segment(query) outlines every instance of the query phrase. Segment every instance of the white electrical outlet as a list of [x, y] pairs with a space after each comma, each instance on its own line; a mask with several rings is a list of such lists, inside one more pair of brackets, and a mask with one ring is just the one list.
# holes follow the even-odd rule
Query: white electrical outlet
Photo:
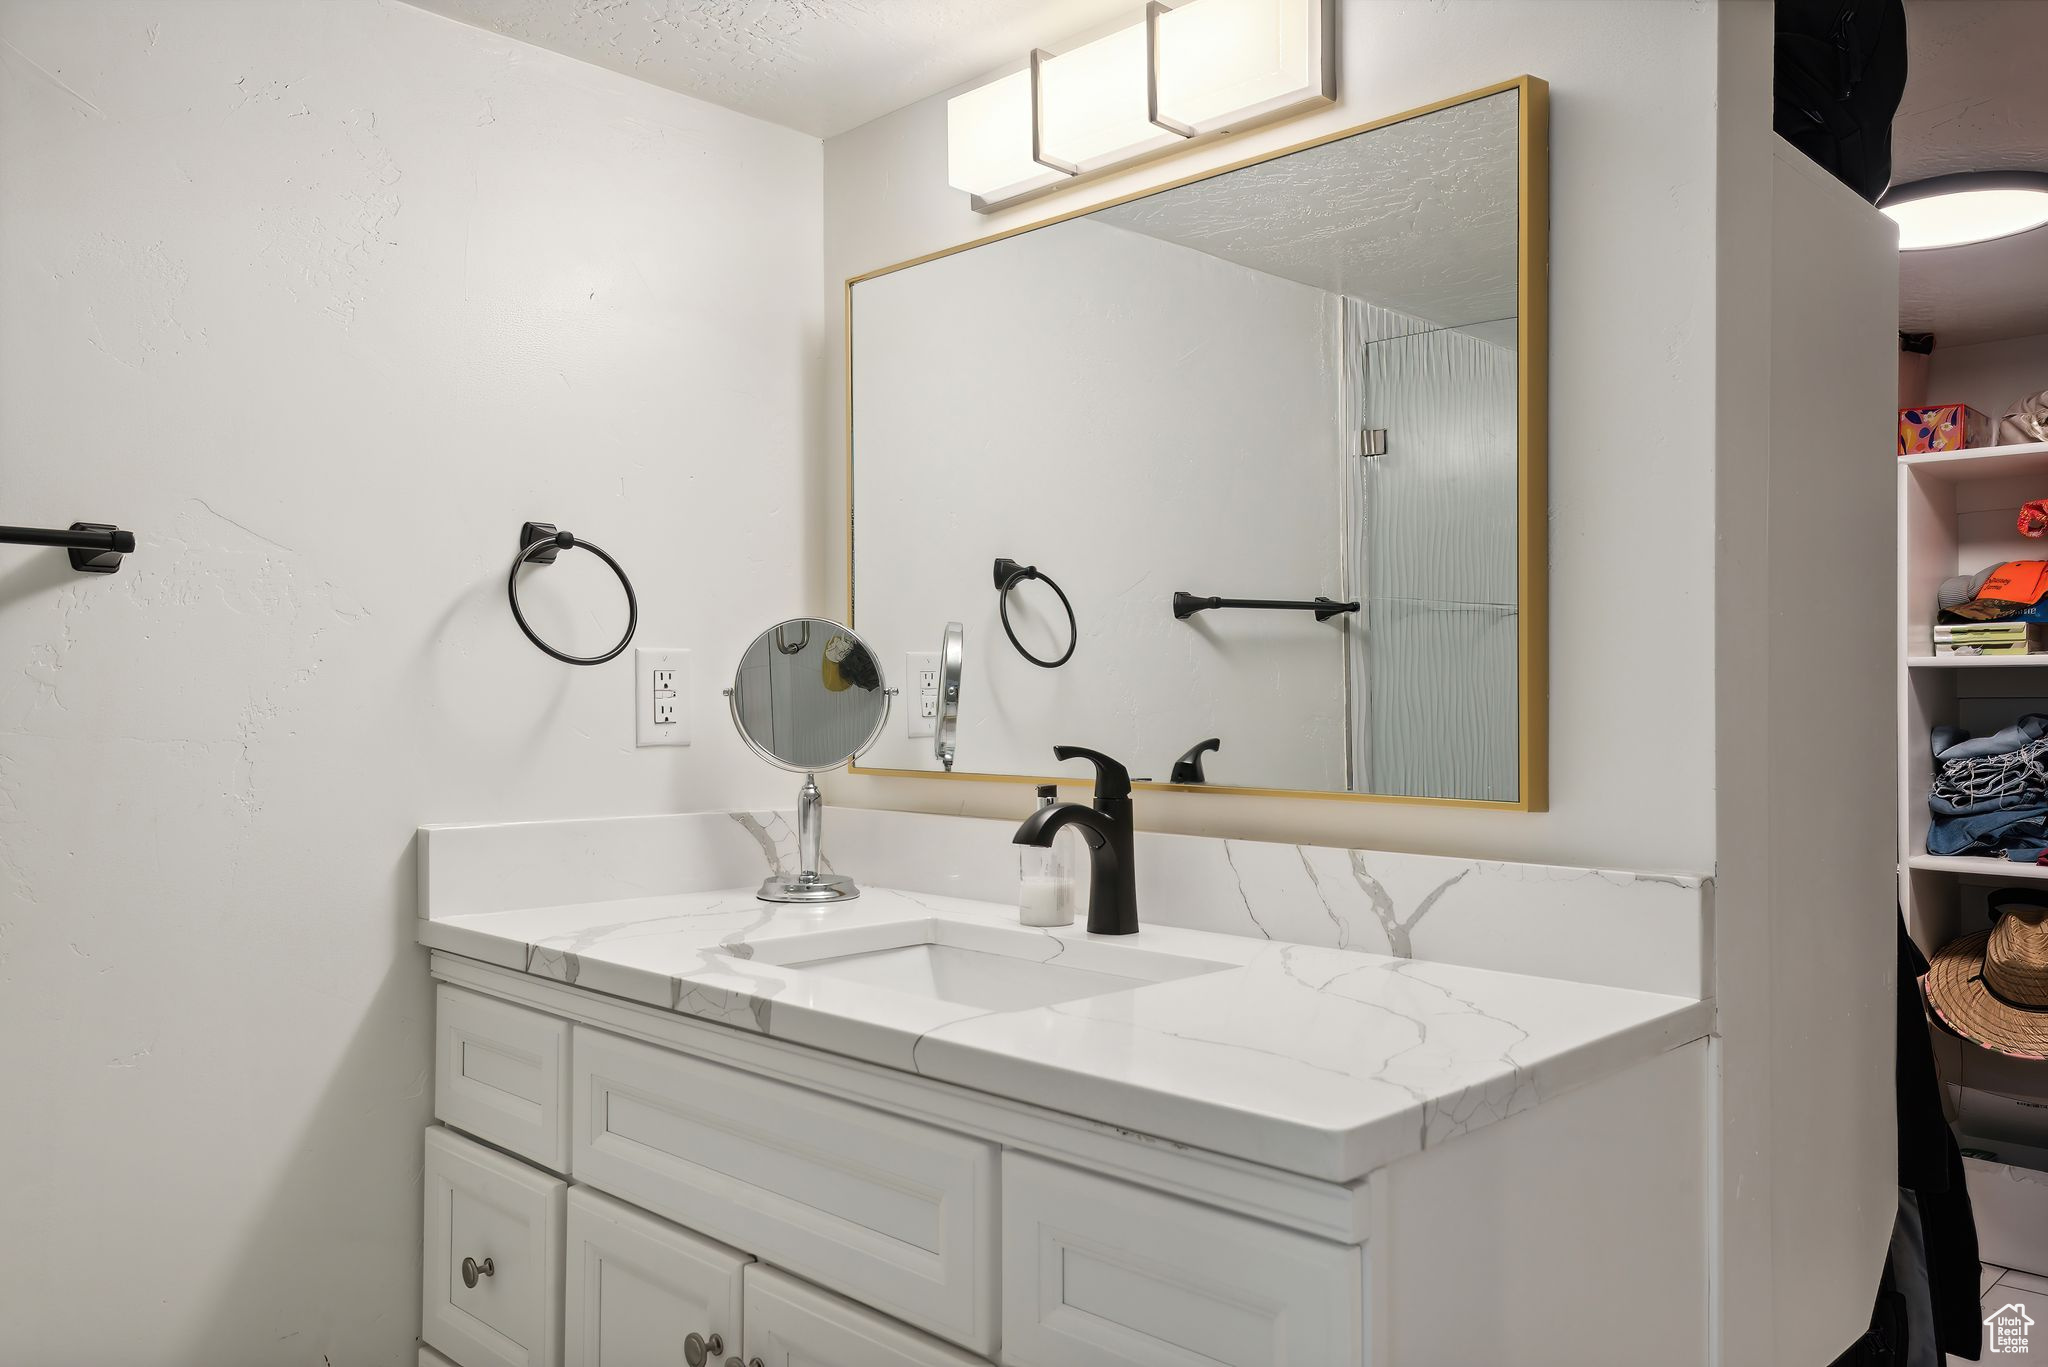
[[636, 746], [686, 746], [690, 744], [690, 721], [689, 702], [691, 681], [690, 652], [685, 649], [636, 648], [634, 652]]
[[907, 652], [905, 677], [909, 682], [904, 706], [908, 737], [933, 737], [938, 704], [939, 676], [939, 656], [937, 652]]

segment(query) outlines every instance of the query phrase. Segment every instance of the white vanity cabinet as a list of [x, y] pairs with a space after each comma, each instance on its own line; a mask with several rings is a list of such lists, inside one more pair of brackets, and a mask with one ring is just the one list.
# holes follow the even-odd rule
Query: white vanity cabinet
[[[440, 989], [441, 1065], [460, 1074], [436, 1083], [438, 1127], [428, 1132], [423, 1341], [461, 1367], [951, 1367], [1148, 1367], [1224, 1363], [1242, 1367], [1338, 1367], [1365, 1362], [1363, 1249], [1015, 1150], [998, 1134], [970, 1134], [788, 1080], [600, 1028], [619, 1007], [592, 998], [593, 1025], [445, 984]], [[825, 1053], [805, 1053], [824, 1080], [846, 1066]], [[558, 1010], [575, 1013], [584, 995], [550, 987]], [[1146, 1148], [1134, 1137], [1110, 1140], [1113, 1148]]]

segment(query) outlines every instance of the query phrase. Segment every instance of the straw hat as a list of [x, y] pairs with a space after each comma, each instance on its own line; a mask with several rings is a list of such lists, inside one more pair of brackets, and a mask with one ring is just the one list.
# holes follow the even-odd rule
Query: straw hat
[[1990, 903], [1995, 919], [1991, 930], [1961, 937], [1942, 947], [1934, 956], [1923, 981], [1927, 1002], [1940, 1023], [1957, 1035], [1991, 1050], [2020, 1057], [2048, 1059], [2048, 897], [2022, 889], [2004, 889], [1991, 895]]

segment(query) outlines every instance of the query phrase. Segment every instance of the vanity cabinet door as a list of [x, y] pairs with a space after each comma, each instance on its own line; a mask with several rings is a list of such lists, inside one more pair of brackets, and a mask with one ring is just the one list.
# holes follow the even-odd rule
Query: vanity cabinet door
[[745, 1367], [990, 1367], [987, 1361], [931, 1338], [893, 1320], [757, 1263], [744, 1270]]
[[691, 1334], [699, 1335], [717, 1364], [739, 1350], [742, 1315], [742, 1271], [751, 1260], [747, 1256], [579, 1185], [568, 1193], [564, 1367], [686, 1367], [685, 1345]]
[[562, 1262], [566, 1183], [438, 1126], [426, 1131], [424, 1176], [423, 1308], [422, 1339], [461, 1367], [558, 1367], [561, 1359]]
[[1026, 1367], [1355, 1367], [1364, 1361], [1364, 1251], [1025, 1155], [1007, 1152], [1003, 1162], [1003, 1363]]

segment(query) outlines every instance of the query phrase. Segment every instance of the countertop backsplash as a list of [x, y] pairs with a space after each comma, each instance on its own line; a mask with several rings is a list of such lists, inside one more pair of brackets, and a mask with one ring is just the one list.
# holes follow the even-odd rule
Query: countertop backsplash
[[[1692, 997], [1709, 996], [1705, 947], [1712, 902], [1712, 881], [1702, 875], [1601, 870], [1391, 852], [1139, 832], [1136, 843], [1141, 922], [1494, 969]], [[795, 831], [788, 812], [732, 812], [421, 828], [420, 913], [432, 917], [739, 887], [794, 866]], [[1018, 860], [1010, 822], [868, 809], [830, 808], [824, 826], [824, 866], [868, 885], [1005, 904], [1017, 896]]]

